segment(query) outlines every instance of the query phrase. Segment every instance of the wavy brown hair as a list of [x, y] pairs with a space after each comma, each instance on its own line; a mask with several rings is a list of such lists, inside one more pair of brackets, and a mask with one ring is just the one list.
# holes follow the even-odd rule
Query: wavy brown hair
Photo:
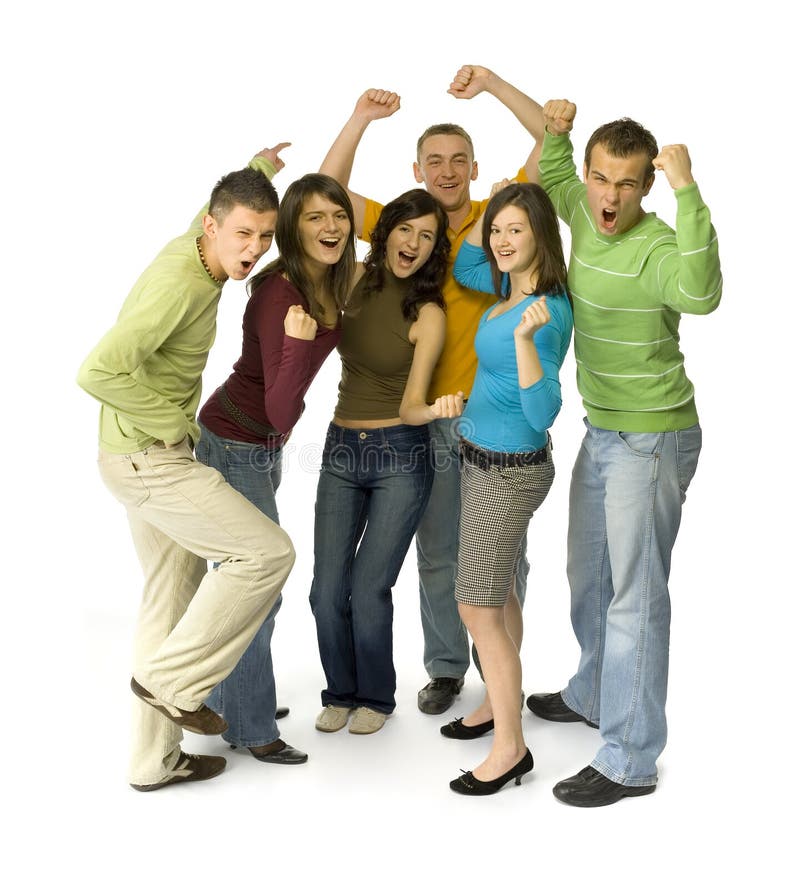
[[447, 236], [448, 220], [444, 210], [425, 189], [412, 189], [389, 202], [383, 209], [371, 234], [371, 248], [364, 260], [366, 278], [363, 293], [365, 297], [382, 289], [387, 271], [386, 261], [388, 237], [393, 230], [404, 222], [431, 214], [435, 216], [437, 224], [436, 237], [431, 255], [424, 264], [410, 279], [411, 284], [406, 293], [402, 308], [404, 318], [415, 320], [422, 305], [431, 301], [444, 310], [445, 306], [442, 291], [450, 250], [450, 243]]

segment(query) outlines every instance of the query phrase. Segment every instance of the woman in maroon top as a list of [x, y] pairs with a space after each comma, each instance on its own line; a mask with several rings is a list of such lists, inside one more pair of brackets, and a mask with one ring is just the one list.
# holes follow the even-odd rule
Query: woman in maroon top
[[[302, 413], [304, 395], [328, 354], [337, 346], [341, 333], [340, 314], [351, 288], [356, 268], [353, 209], [345, 190], [333, 178], [320, 174], [309, 174], [290, 184], [280, 205], [275, 238], [281, 254], [249, 283], [250, 298], [244, 314], [242, 354], [227, 381], [214, 392], [199, 413], [202, 436], [196, 448], [197, 459], [219, 470], [227, 481], [277, 523], [278, 517], [275, 494], [281, 479], [281, 448]], [[280, 598], [232, 673], [214, 690], [206, 702], [226, 719], [229, 726], [223, 737], [234, 746], [246, 747], [260, 761], [285, 764], [302, 764], [309, 757], [280, 740], [276, 720], [276, 697], [270, 645]]]

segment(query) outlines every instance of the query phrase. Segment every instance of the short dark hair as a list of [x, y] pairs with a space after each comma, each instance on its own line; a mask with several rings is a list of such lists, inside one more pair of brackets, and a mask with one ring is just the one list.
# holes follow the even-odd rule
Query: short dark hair
[[321, 173], [309, 173], [291, 183], [283, 196], [276, 225], [275, 240], [280, 253], [279, 257], [269, 264], [251, 280], [248, 288], [250, 293], [254, 292], [267, 276], [281, 272], [308, 301], [310, 315], [319, 322], [325, 311], [305, 270], [304, 262], [305, 256], [299, 232], [299, 224], [304, 204], [311, 196], [320, 195], [346, 212], [350, 225], [350, 234], [340, 261], [328, 267], [322, 287], [330, 291], [339, 310], [344, 307], [350, 292], [356, 264], [354, 211], [346, 190], [334, 179]]
[[433, 250], [427, 261], [414, 274], [402, 307], [404, 318], [416, 319], [421, 306], [429, 301], [445, 309], [442, 288], [450, 251], [450, 243], [447, 236], [448, 220], [447, 215], [435, 199], [425, 189], [412, 189], [391, 201], [383, 208], [371, 235], [371, 248], [364, 260], [365, 272], [367, 279], [363, 292], [365, 296], [381, 290], [384, 284], [386, 268], [387, 242], [389, 235], [396, 227], [404, 222], [431, 214], [435, 216], [437, 227]]
[[598, 127], [591, 136], [586, 146], [584, 162], [587, 169], [591, 168], [591, 154], [594, 147], [599, 144], [613, 157], [625, 158], [638, 153], [643, 153], [649, 158], [649, 162], [645, 169], [644, 180], [645, 184], [654, 174], [654, 168], [652, 162], [659, 152], [658, 145], [652, 133], [637, 122], [629, 118], [621, 118]]
[[451, 123], [442, 123], [430, 126], [422, 133], [417, 142], [417, 161], [421, 160], [422, 147], [425, 140], [431, 137], [439, 135], [454, 135], [462, 138], [467, 142], [474, 161], [474, 148], [472, 140], [470, 136], [464, 128], [459, 125]]
[[249, 167], [231, 172], [221, 178], [214, 187], [211, 193], [208, 212], [220, 223], [235, 206], [240, 205], [259, 213], [278, 210], [279, 200], [275, 188], [262, 172]]
[[567, 291], [567, 272], [556, 212], [545, 191], [538, 185], [531, 183], [512, 183], [495, 194], [490, 200], [485, 210], [482, 233], [482, 246], [489, 262], [496, 296], [504, 300], [509, 298], [510, 293], [502, 288], [502, 276], [490, 245], [491, 227], [494, 219], [501, 210], [510, 205], [518, 207], [526, 213], [532, 230], [536, 250], [535, 259], [537, 270], [537, 280], [532, 295], [564, 295]]

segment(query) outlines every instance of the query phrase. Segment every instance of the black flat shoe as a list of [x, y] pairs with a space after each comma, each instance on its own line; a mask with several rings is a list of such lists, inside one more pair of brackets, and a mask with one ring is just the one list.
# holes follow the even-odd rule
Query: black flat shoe
[[289, 715], [290, 709], [286, 706], [281, 706], [276, 708], [275, 716], [276, 720], [281, 719]]
[[530, 750], [526, 748], [526, 753], [520, 761], [508, 771], [496, 779], [489, 781], [482, 781], [474, 777], [471, 771], [465, 772], [458, 778], [450, 782], [450, 787], [453, 791], [465, 795], [487, 795], [496, 793], [508, 782], [514, 778], [516, 785], [520, 785], [522, 776], [533, 770], [534, 762]]
[[[247, 749], [254, 758], [261, 762], [290, 765], [302, 764], [308, 761], [308, 754], [300, 751], [287, 744], [283, 740], [277, 741], [282, 745], [276, 749], [272, 750], [273, 744], [269, 744], [264, 746], [248, 747]], [[236, 749], [235, 745], [231, 744], [231, 748]]]
[[493, 720], [471, 726], [463, 725], [463, 718], [458, 718], [448, 724], [441, 727], [440, 733], [447, 738], [465, 740], [479, 737], [493, 730], [494, 726]]
[[631, 786], [620, 784], [611, 780], [592, 767], [588, 766], [577, 774], [556, 784], [553, 789], [554, 795], [561, 801], [571, 806], [584, 807], [598, 807], [613, 804], [624, 798], [646, 795], [655, 791], [655, 784], [642, 786]]

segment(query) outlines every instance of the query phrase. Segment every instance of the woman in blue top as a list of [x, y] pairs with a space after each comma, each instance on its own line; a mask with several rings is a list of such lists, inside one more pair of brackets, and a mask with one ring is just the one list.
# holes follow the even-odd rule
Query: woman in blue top
[[566, 292], [567, 275], [555, 210], [539, 185], [514, 183], [498, 190], [487, 205], [482, 224], [476, 225], [459, 251], [453, 275], [466, 287], [496, 293], [499, 300], [481, 319], [474, 343], [479, 362], [475, 382], [461, 422], [462, 481], [459, 560], [456, 587], [459, 613], [476, 646], [486, 686], [486, 698], [474, 712], [441, 728], [444, 736], [468, 740], [494, 730], [494, 741], [488, 757], [476, 768], [449, 783], [453, 790], [462, 794], [485, 795], [498, 791], [505, 783], [532, 770], [533, 760], [523, 738], [520, 715], [522, 615], [513, 587], [513, 569], [531, 517], [544, 500], [555, 477], [548, 431], [561, 407], [559, 372], [571, 339], [572, 311]]

